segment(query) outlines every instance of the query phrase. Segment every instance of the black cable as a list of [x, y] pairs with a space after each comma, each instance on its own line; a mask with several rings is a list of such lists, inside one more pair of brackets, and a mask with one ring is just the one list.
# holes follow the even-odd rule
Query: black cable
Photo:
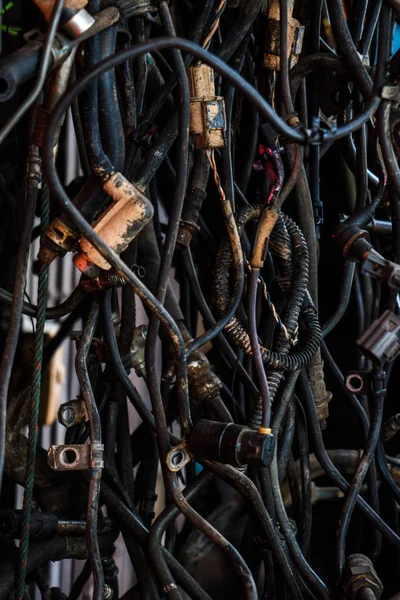
[[25, 216], [21, 232], [14, 283], [12, 306], [5, 344], [0, 365], [0, 491], [1, 493], [4, 467], [6, 434], [6, 414], [8, 393], [12, 369], [17, 348], [21, 324], [21, 318], [22, 312], [30, 245], [38, 194], [38, 188], [41, 181], [41, 163], [36, 147], [29, 146], [28, 175], [26, 185]]
[[373, 402], [371, 412], [372, 412], [369, 432], [362, 458], [359, 462], [346, 496], [342, 509], [339, 524], [337, 538], [337, 577], [338, 583], [342, 581], [343, 572], [345, 560], [345, 545], [348, 529], [357, 498], [366, 475], [372, 461], [379, 438], [383, 412], [383, 402], [386, 391], [384, 387], [384, 380], [385, 374], [382, 370], [374, 369], [373, 374], [373, 382], [374, 388], [372, 392]]
[[[310, 433], [314, 446], [314, 451], [322, 467], [327, 475], [344, 494], [349, 490], [349, 484], [334, 466], [330, 459], [324, 446], [316, 412], [314, 401], [307, 376], [303, 371], [300, 376], [302, 393], [303, 406], [305, 410], [310, 428]], [[357, 496], [356, 501], [357, 505], [368, 519], [382, 534], [385, 538], [400, 551], [400, 539], [396, 534], [367, 503], [361, 496]]]
[[[95, 297], [88, 317], [76, 357], [76, 371], [89, 420], [90, 436], [90, 441], [93, 448], [93, 455], [102, 455], [102, 437], [101, 424], [96, 403], [88, 374], [87, 359], [90, 347], [96, 327], [100, 309], [98, 299]], [[86, 523], [86, 532], [89, 557], [94, 583], [93, 600], [99, 600], [103, 599], [104, 585], [104, 579], [97, 533], [97, 523], [99, 504], [101, 473], [102, 467], [94, 466], [89, 469], [89, 487]]]
[[348, 260], [344, 265], [344, 269], [339, 291], [339, 303], [335, 311], [322, 327], [322, 337], [325, 338], [337, 325], [345, 314], [349, 304], [353, 280], [355, 270], [356, 266], [354, 262]]
[[[309, 133], [291, 128], [275, 113], [271, 107], [254, 88], [247, 83], [243, 78], [220, 59], [187, 40], [179, 38], [161, 38], [138, 44], [134, 47], [117, 53], [113, 56], [88, 70], [67, 92], [60, 101], [51, 118], [58, 121], [59, 117], [70, 104], [73, 98], [77, 95], [99, 76], [107, 70], [134, 58], [142, 53], [169, 48], [176, 48], [189, 52], [212, 67], [241, 92], [243, 96], [256, 106], [273, 128], [288, 140], [303, 145], [309, 143], [318, 143], [322, 141], [328, 143], [345, 137], [359, 128], [375, 113], [380, 103], [380, 97], [372, 95], [361, 114], [345, 125], [333, 131], [328, 131], [312, 133], [310, 138]], [[103, 157], [105, 172], [108, 173], [110, 169], [109, 163]]]
[[8, 135], [38, 98], [45, 83], [48, 70], [51, 64], [52, 56], [52, 49], [63, 7], [63, 0], [56, 0], [54, 6], [46, 36], [43, 46], [42, 51], [38, 74], [34, 88], [32, 90], [20, 105], [16, 111], [6, 122], [0, 130], [0, 145], [2, 145]]

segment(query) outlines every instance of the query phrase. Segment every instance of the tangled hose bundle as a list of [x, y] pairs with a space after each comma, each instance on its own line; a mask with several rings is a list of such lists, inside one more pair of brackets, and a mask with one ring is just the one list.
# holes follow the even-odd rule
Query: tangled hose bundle
[[111, 600], [280, 600], [391, 599], [398, 595], [399, 524], [398, 389], [400, 334], [400, 148], [398, 6], [394, 0], [203, 0], [14, 0], [0, 9], [0, 314], [0, 600]]

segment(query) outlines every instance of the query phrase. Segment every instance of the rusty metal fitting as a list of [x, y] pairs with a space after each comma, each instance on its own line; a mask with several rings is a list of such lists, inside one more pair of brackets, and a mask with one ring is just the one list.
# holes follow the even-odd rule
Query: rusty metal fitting
[[192, 460], [192, 456], [184, 442], [169, 451], [166, 458], [166, 463], [169, 470], [173, 472], [178, 472], [187, 464]]
[[[280, 71], [280, 15], [279, 0], [273, 0], [269, 3], [268, 10], [268, 19], [267, 32], [264, 50], [264, 66], [269, 69], [276, 71]], [[294, 0], [288, 0], [288, 44], [287, 53], [289, 60], [289, 68], [291, 68], [296, 64], [301, 53], [304, 36], [304, 28], [299, 21], [292, 17], [294, 5]]]
[[371, 380], [371, 373], [367, 371], [350, 371], [345, 378], [345, 385], [346, 389], [355, 395], [362, 395], [368, 394], [370, 388]]
[[92, 27], [95, 22], [95, 20], [92, 16], [87, 10], [83, 9], [77, 10], [69, 9], [65, 10], [64, 8], [64, 19], [62, 27], [65, 32], [72, 38], [77, 38], [86, 32]]
[[181, 219], [180, 221], [177, 239], [177, 245], [181, 248], [188, 248], [190, 245], [193, 236], [197, 234], [200, 230], [200, 228], [195, 222], [185, 221]]
[[191, 452], [196, 459], [209, 459], [241, 468], [252, 462], [267, 466], [271, 463], [274, 449], [274, 436], [270, 433], [260, 433], [244, 426], [231, 423], [224, 423], [202, 419], [195, 424], [188, 441]]
[[257, 433], [264, 435], [268, 435], [272, 434], [272, 429], [270, 428], [263, 427], [259, 427], [257, 431], [259, 432]]
[[[65, 0], [60, 19], [60, 25], [70, 37], [74, 38], [78, 37], [84, 33], [94, 24], [95, 20], [84, 8], [87, 4], [89, 0]], [[55, 0], [33, 0], [34, 2], [42, 13], [46, 21], [49, 22], [54, 9]]]
[[[348, 233], [344, 231], [346, 238], [343, 244], [343, 237], [339, 231], [339, 235], [335, 232], [334, 236], [342, 252], [343, 257], [347, 260], [361, 261], [364, 255], [364, 245], [368, 250], [371, 246], [369, 243], [369, 235], [367, 231], [359, 229], [358, 227], [352, 227], [347, 229]], [[359, 249], [361, 250], [360, 254], [358, 254]]]
[[140, 325], [134, 329], [130, 353], [131, 360], [131, 364], [135, 371], [138, 377], [146, 377], [145, 356], [145, 349], [147, 333], [147, 325]]
[[[141, 230], [153, 216], [153, 207], [151, 203], [137, 187], [131, 183], [120, 173], [114, 173], [105, 181], [103, 188], [111, 198], [113, 202], [98, 219], [93, 226], [96, 233], [118, 254], [124, 251]], [[108, 262], [84, 236], [80, 241], [81, 252], [76, 255], [74, 259], [75, 264], [82, 273], [89, 274], [93, 265], [104, 270], [110, 270], [111, 266]]]
[[67, 428], [71, 427], [75, 425], [84, 421], [88, 421], [88, 416], [85, 404], [82, 399], [76, 399], [68, 402], [64, 403], [60, 406], [57, 414], [58, 422]]
[[298, 128], [301, 124], [301, 122], [296, 113], [293, 113], [287, 117], [286, 121], [288, 125], [294, 128]]
[[[207, 403], [212, 410], [214, 402], [220, 400], [220, 391], [222, 387], [222, 383], [212, 370], [208, 359], [203, 352], [197, 350], [189, 355], [187, 361], [187, 369], [189, 393], [191, 401], [196, 404]], [[187, 347], [193, 340], [186, 328], [182, 327], [181, 332], [185, 342]]]
[[59, 218], [55, 218], [46, 229], [41, 239], [41, 245], [38, 257], [42, 262], [48, 265], [58, 256], [64, 256], [66, 252], [72, 251], [79, 239], [79, 235], [63, 222]]
[[[86, 521], [80, 520], [64, 520], [57, 518], [56, 514], [39, 511], [33, 511], [31, 514], [29, 531], [30, 539], [35, 541], [52, 539], [57, 535], [63, 536], [84, 535], [86, 528]], [[0, 518], [0, 535], [10, 538], [16, 539], [20, 539], [22, 530], [23, 514], [23, 510], [11, 510], [7, 511], [1, 511]], [[104, 519], [100, 518], [98, 522], [98, 533], [105, 533], [111, 531], [113, 527], [112, 521], [108, 518]]]
[[368, 275], [370, 278], [379, 279], [393, 289], [400, 290], [400, 265], [386, 259], [373, 249], [369, 249], [363, 257], [361, 269], [362, 274]]
[[218, 377], [212, 371], [207, 357], [201, 351], [195, 351], [189, 355], [187, 365], [189, 391], [191, 399], [194, 403], [203, 403], [201, 402], [211, 403], [217, 397], [219, 397], [222, 384]]
[[32, 135], [32, 139], [35, 144], [36, 145], [41, 148], [44, 146], [45, 134], [47, 129], [47, 125], [50, 114], [50, 110], [48, 110], [42, 106], [39, 106], [36, 112], [35, 119], [35, 128]]
[[383, 585], [376, 572], [372, 563], [369, 558], [362, 554], [354, 554], [347, 557], [346, 561], [345, 572], [343, 581], [343, 585], [346, 596], [351, 599], [356, 599], [363, 596], [358, 595], [363, 588], [368, 588], [373, 592], [375, 600], [379, 600], [383, 591]]
[[54, 445], [49, 448], [48, 453], [48, 464], [53, 470], [62, 471], [70, 471], [94, 469], [102, 469], [104, 466], [104, 445], [97, 443], [94, 444], [60, 445]]
[[385, 422], [382, 428], [382, 438], [385, 442], [389, 440], [400, 431], [400, 413], [397, 413]]
[[388, 464], [388, 469], [393, 479], [396, 483], [399, 487], [400, 485], [400, 468], [396, 466]]
[[196, 149], [201, 149], [220, 148], [225, 146], [225, 136], [226, 124], [225, 105], [224, 98], [215, 96], [214, 70], [206, 64], [202, 64], [194, 67], [188, 67], [187, 71], [190, 94], [190, 132], [194, 137], [194, 141]]
[[80, 282], [80, 287], [87, 292], [92, 292], [110, 289], [110, 288], [121, 287], [126, 285], [125, 279], [118, 274], [114, 269], [107, 271], [102, 271], [95, 277], [88, 279], [82, 278]]
[[114, 593], [111, 587], [107, 584], [105, 584], [103, 590], [103, 600], [110, 600], [113, 598], [114, 594]]
[[309, 365], [307, 370], [310, 382], [310, 386], [312, 391], [316, 410], [321, 429], [325, 429], [326, 425], [326, 421], [329, 416], [329, 403], [332, 398], [332, 393], [326, 389], [324, 373], [323, 366], [324, 368], [324, 363], [321, 357], [320, 349], [318, 351], [314, 358]]
[[39, 155], [39, 148], [35, 145], [30, 145], [28, 149], [28, 157], [29, 157], [27, 170], [26, 177], [27, 182], [34, 180], [37, 184], [40, 184], [42, 180], [42, 163], [41, 159]]
[[325, 388], [325, 395], [319, 398], [314, 398], [316, 411], [320, 425], [321, 430], [326, 429], [326, 422], [329, 416], [329, 403], [332, 399], [332, 393]]

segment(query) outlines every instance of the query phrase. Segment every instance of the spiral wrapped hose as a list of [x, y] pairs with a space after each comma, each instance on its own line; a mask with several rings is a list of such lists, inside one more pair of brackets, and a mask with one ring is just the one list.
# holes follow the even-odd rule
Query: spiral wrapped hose
[[[281, 219], [286, 226], [291, 238], [294, 263], [291, 301], [286, 311], [287, 329], [292, 336], [297, 325], [300, 311], [307, 333], [302, 349], [288, 355], [283, 348], [284, 343], [289, 344], [282, 335], [279, 345], [282, 350], [272, 351], [264, 347], [260, 348], [265, 366], [280, 371], [300, 369], [307, 365], [315, 354], [320, 344], [321, 332], [316, 312], [310, 300], [304, 300], [308, 281], [308, 257], [304, 237], [299, 229], [290, 218], [284, 215], [279, 215], [278, 224]], [[223, 314], [229, 302], [230, 279], [229, 274], [232, 259], [231, 252], [226, 238], [221, 245], [217, 257], [215, 284], [216, 305], [219, 312]], [[227, 325], [225, 329], [232, 341], [247, 355], [251, 355], [251, 345], [249, 337], [244, 328], [237, 318], [233, 317]], [[246, 223], [251, 220], [259, 217], [262, 207], [256, 206], [247, 206], [237, 214], [236, 219], [238, 229], [241, 234]]]

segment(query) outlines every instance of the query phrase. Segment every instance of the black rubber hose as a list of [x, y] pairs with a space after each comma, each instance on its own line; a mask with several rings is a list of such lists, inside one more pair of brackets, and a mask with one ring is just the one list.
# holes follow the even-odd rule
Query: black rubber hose
[[[94, 174], [101, 178], [105, 173], [109, 173], [113, 171], [112, 163], [106, 155], [103, 149], [100, 133], [99, 121], [98, 82], [97, 80], [91, 83], [87, 88], [83, 102], [82, 119], [82, 123], [86, 134], [88, 154], [91, 168]], [[85, 51], [85, 67], [89, 69], [96, 66], [99, 62], [100, 52], [100, 44], [99, 36], [94, 36], [87, 41]], [[92, 0], [91, 5], [91, 9], [93, 13], [97, 13], [100, 8], [100, 0]]]
[[[174, 504], [169, 504], [163, 512], [158, 516], [150, 530], [148, 538], [148, 548], [149, 554], [162, 589], [165, 589], [165, 586], [171, 583], [171, 575], [167, 565], [161, 541], [162, 537], [171, 522], [178, 517], [180, 513], [178, 508]], [[211, 473], [204, 470], [186, 487], [184, 493], [187, 501], [192, 502], [210, 483], [213, 478]]]
[[[386, 392], [382, 377], [378, 380], [377, 376], [384, 376], [384, 371], [375, 369], [373, 372], [373, 382], [375, 389], [372, 390], [373, 402], [371, 412], [372, 413], [370, 427], [366, 443], [362, 457], [358, 464], [349, 487], [341, 512], [337, 536], [337, 582], [341, 582], [345, 564], [345, 550], [346, 538], [351, 518], [355, 505], [357, 497], [372, 461], [379, 438], [383, 412], [384, 397]], [[379, 390], [376, 386], [380, 383]]]
[[251, 28], [262, 6], [262, 0], [248, 0], [240, 5], [235, 21], [228, 31], [224, 39], [223, 44], [220, 48], [217, 54], [223, 61], [228, 62], [235, 52]]
[[[102, 481], [101, 496], [102, 500], [107, 507], [126, 525], [138, 541], [146, 545], [148, 538], [148, 532], [134, 509], [129, 509], [106, 484]], [[194, 600], [211, 600], [209, 596], [196, 581], [181, 565], [170, 553], [163, 548], [162, 550], [169, 568], [179, 584], [186, 593]]]
[[400, 501], [400, 491], [399, 487], [393, 478], [388, 468], [387, 463], [388, 461], [385, 455], [383, 446], [382, 442], [378, 442], [376, 450], [377, 466], [380, 474], [389, 488], [396, 502], [399, 503]]
[[[278, 472], [277, 451], [277, 443], [275, 445], [274, 457], [269, 469], [274, 500], [277, 517], [288, 545], [295, 564], [299, 572], [303, 578], [317, 594], [317, 598], [322, 598], [329, 600], [330, 596], [328, 589], [322, 581], [312, 569], [306, 560], [299, 546], [292, 526], [287, 515], [280, 489], [280, 485]], [[279, 431], [275, 430], [274, 434], [276, 437]]]
[[3, 476], [6, 432], [6, 417], [8, 393], [12, 369], [17, 348], [21, 324], [21, 318], [26, 281], [26, 277], [29, 255], [29, 250], [34, 222], [39, 182], [41, 181], [40, 168], [41, 162], [32, 145], [30, 147], [30, 153], [28, 166], [29, 170], [27, 179], [23, 226], [20, 237], [12, 300], [12, 308], [7, 331], [7, 335], [0, 365], [0, 495], [1, 493]]
[[257, 376], [260, 391], [261, 407], [261, 412], [260, 427], [266, 429], [270, 429], [271, 409], [271, 399], [269, 387], [261, 353], [260, 343], [258, 338], [257, 323], [257, 299], [259, 270], [252, 267], [248, 283], [248, 331], [251, 347], [251, 351], [255, 372]]
[[[183, 257], [185, 268], [188, 274], [189, 281], [192, 287], [192, 291], [197, 303], [201, 315], [208, 327], [215, 325], [216, 321], [203, 294], [198, 278], [190, 249], [183, 251]], [[258, 390], [252, 379], [237, 358], [236, 354], [223, 334], [219, 334], [215, 339], [215, 343], [220, 347], [229, 365], [232, 369], [237, 370], [237, 375], [241, 380], [249, 393], [255, 398], [259, 397]]]
[[120, 381], [126, 393], [139, 415], [146, 424], [155, 430], [155, 424], [154, 417], [147, 407], [127, 373], [122, 362], [117, 343], [111, 313], [111, 290], [107, 290], [104, 295], [103, 300], [103, 305], [104, 329], [106, 341], [109, 349], [113, 366]]
[[[119, 105], [116, 82], [115, 70], [109, 70], [99, 78], [98, 87], [98, 105], [100, 130], [101, 138], [107, 154], [116, 171], [120, 171], [123, 169], [125, 160], [125, 141], [124, 130]], [[117, 33], [118, 28], [115, 24], [99, 34], [99, 62], [115, 53]]]
[[[77, 286], [66, 300], [59, 305], [46, 309], [46, 319], [50, 320], [53, 319], [58, 319], [71, 313], [79, 306], [87, 294], [80, 286]], [[31, 303], [23, 302], [22, 313], [28, 316], [36, 318], [37, 311], [37, 307]], [[0, 301], [10, 305], [14, 303], [14, 295], [0, 288]]]
[[350, 300], [351, 292], [355, 269], [355, 263], [351, 261], [345, 261], [344, 270], [339, 290], [339, 303], [335, 311], [322, 327], [322, 336], [323, 338], [329, 334], [333, 330], [343, 317], [347, 309]]
[[310, 454], [308, 435], [307, 421], [302, 406], [297, 403], [296, 430], [296, 439], [299, 453], [300, 471], [300, 475], [302, 498], [300, 529], [300, 541], [299, 543], [305, 557], [308, 559], [310, 552], [312, 529], [312, 482], [311, 477]]
[[207, 467], [222, 479], [232, 486], [244, 497], [248, 500], [260, 524], [262, 532], [278, 566], [281, 571], [286, 583], [291, 596], [295, 600], [303, 598], [299, 586], [298, 580], [295, 576], [290, 563], [281, 542], [279, 534], [272, 521], [254, 484], [246, 475], [230, 466], [210, 461], [206, 461]]
[[[189, 88], [181, 52], [173, 49], [172, 55], [177, 77], [180, 97], [180, 102], [178, 136], [178, 163], [172, 205], [169, 216], [169, 222], [158, 274], [156, 290], [156, 298], [163, 305], [169, 284], [169, 276], [176, 244], [183, 204], [185, 199], [188, 177], [188, 153], [189, 135], [190, 103]], [[145, 355], [148, 386], [158, 431], [160, 425], [157, 421], [157, 410], [155, 406], [162, 406], [162, 399], [157, 375], [156, 356], [156, 342], [160, 325], [156, 315], [151, 315], [146, 342], [146, 350]], [[190, 409], [187, 394], [182, 394], [182, 388], [187, 386], [187, 381], [181, 381], [177, 388], [180, 423], [184, 436], [188, 431], [191, 424]], [[163, 0], [158, 3], [158, 10], [162, 25], [167, 34], [174, 38], [175, 32], [167, 1]], [[165, 454], [160, 444], [159, 450], [162, 460]], [[157, 441], [161, 444], [159, 436]]]
[[391, 101], [384, 100], [378, 112], [377, 119], [377, 125], [380, 145], [384, 162], [388, 177], [390, 183], [397, 196], [397, 203], [400, 196], [400, 170], [396, 154], [394, 150], [391, 138], [390, 116], [391, 110]]
[[[372, 81], [358, 53], [350, 33], [345, 16], [341, 0], [328, 0], [327, 2], [335, 40], [341, 53], [342, 54], [355, 83], [365, 98], [369, 98], [372, 88]], [[386, 31], [383, 35], [387, 35]]]
[[[89, 422], [90, 439], [91, 445], [102, 445], [102, 431], [100, 418], [90, 379], [87, 361], [90, 348], [98, 320], [100, 309], [98, 298], [95, 297], [85, 326], [75, 360], [75, 367], [80, 387], [82, 398], [85, 404]], [[99, 500], [102, 468], [92, 466], [88, 469], [89, 479], [89, 484], [86, 523], [86, 538], [94, 584], [93, 600], [101, 600], [103, 596], [104, 584], [104, 578], [101, 560], [97, 528], [99, 505]]]
[[[313, 441], [314, 448], [314, 452], [318, 460], [326, 474], [343, 493], [347, 493], [350, 485], [335, 467], [329, 457], [324, 445], [317, 415], [314, 401], [307, 374], [303, 370], [300, 376], [302, 402], [310, 429], [310, 435]], [[399, 552], [400, 550], [400, 538], [367, 503], [359, 494], [356, 500], [357, 505], [366, 517]]]
[[337, 55], [325, 53], [316, 53], [307, 56], [301, 57], [299, 61], [290, 72], [290, 91], [292, 102], [294, 102], [299, 88], [304, 78], [317, 70], [322, 69], [331, 71], [340, 72], [343, 70], [343, 59]]
[[377, 0], [374, 2], [369, 4], [369, 9], [368, 18], [364, 28], [360, 45], [360, 52], [363, 56], [367, 56], [369, 54], [372, 41], [378, 22], [381, 11], [382, 5], [382, 0]]
[[[280, 484], [282, 482], [286, 474], [288, 474], [289, 460], [292, 453], [292, 448], [295, 432], [296, 408], [293, 399], [288, 403], [287, 409], [283, 423], [283, 427], [282, 434], [279, 440], [278, 472]], [[298, 493], [297, 494], [299, 501], [298, 503], [294, 501], [295, 504], [300, 506], [300, 497]], [[297, 481], [296, 483], [296, 493], [298, 490]], [[296, 371], [292, 373], [299, 373]]]
[[[380, 103], [380, 96], [373, 96], [364, 109], [363, 113], [336, 130], [312, 133], [297, 130], [287, 125], [257, 91], [237, 73], [219, 58], [209, 53], [190, 41], [176, 37], [154, 39], [140, 44], [134, 47], [119, 52], [90, 69], [70, 88], [62, 98], [53, 113], [51, 121], [54, 119], [58, 122], [70, 105], [74, 97], [82, 91], [106, 71], [133, 58], [142, 53], [169, 48], [176, 48], [189, 52], [212, 67], [240, 91], [242, 95], [257, 107], [261, 114], [277, 133], [283, 135], [290, 142], [305, 145], [309, 143], [329, 143], [347, 136], [358, 129], [362, 125], [374, 114]], [[176, 136], [176, 123], [171, 122], [178, 117], [176, 115], [162, 132], [169, 131], [171, 146]], [[110, 173], [110, 164], [108, 160], [104, 162], [105, 173]], [[164, 157], [155, 156], [156, 161], [162, 160]], [[157, 167], [151, 169], [153, 175]]]
[[[51, 540], [47, 540], [46, 543], [40, 542], [31, 542], [29, 551], [27, 569], [27, 576], [40, 566], [49, 561], [59, 561], [66, 557], [66, 538], [60, 537], [56, 537]], [[16, 578], [15, 561], [9, 558], [3, 559], [0, 564], [0, 579], [1, 583], [0, 590], [0, 600], [5, 600], [9, 597], [13, 590]], [[17, 561], [17, 554], [15, 558]]]

